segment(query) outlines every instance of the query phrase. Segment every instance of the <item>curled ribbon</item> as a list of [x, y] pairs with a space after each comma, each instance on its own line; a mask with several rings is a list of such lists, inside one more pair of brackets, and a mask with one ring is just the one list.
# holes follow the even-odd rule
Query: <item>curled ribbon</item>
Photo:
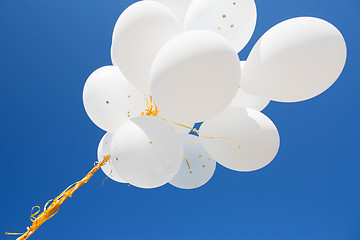
[[[32, 223], [31, 227], [27, 227], [27, 231], [24, 233], [4, 233], [7, 235], [22, 235], [16, 239], [19, 240], [24, 240], [28, 238], [43, 224], [58, 213], [60, 207], [68, 197], [72, 197], [73, 193], [78, 189], [85, 183], [87, 183], [94, 174], [101, 167], [105, 165], [110, 159], [110, 155], [106, 155], [108, 156], [104, 156], [103, 161], [99, 162], [82, 180], [75, 183], [71, 185], [67, 188], [58, 196], [54, 199], [50, 200], [46, 203], [44, 207], [43, 212], [40, 213], [41, 208], [38, 206], [34, 206], [31, 211], [30, 219]], [[35, 208], [37, 210], [34, 212]]]

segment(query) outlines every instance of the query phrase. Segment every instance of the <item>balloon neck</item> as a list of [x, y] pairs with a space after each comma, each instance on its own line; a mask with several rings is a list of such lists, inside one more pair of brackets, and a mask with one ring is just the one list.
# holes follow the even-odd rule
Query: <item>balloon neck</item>
[[151, 95], [150, 98], [151, 99], [147, 99], [146, 97], [146, 101], [147, 107], [144, 112], [141, 113], [141, 116], [157, 116], [159, 113], [160, 112], [153, 99]]

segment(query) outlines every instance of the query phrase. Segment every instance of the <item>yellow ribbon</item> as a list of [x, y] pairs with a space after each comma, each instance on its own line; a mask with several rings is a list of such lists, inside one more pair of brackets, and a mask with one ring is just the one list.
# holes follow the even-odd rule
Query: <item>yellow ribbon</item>
[[189, 169], [190, 169], [190, 165], [186, 157], [184, 156], [186, 155], [183, 156], [187, 164], [188, 168]]
[[147, 106], [146, 111], [141, 113], [141, 116], [154, 116], [158, 115], [159, 111], [158, 108], [155, 103], [152, 97], [153, 96], [150, 96], [150, 100], [149, 100], [146, 98], [145, 97]]
[[[108, 162], [110, 161], [110, 155], [106, 155], [101, 162], [95, 162], [94, 167], [82, 180], [72, 184], [67, 188], [58, 196], [54, 199], [50, 200], [46, 203], [44, 207], [43, 212], [40, 213], [41, 208], [38, 206], [34, 206], [31, 211], [30, 219], [32, 223], [31, 227], [27, 227], [27, 231], [24, 233], [10, 233], [6, 232], [5, 235], [22, 235], [16, 240], [25, 240], [28, 238], [43, 224], [58, 213], [60, 207], [68, 197], [72, 197], [73, 193], [81, 187], [85, 183], [87, 183], [94, 174], [97, 171]], [[150, 95], [150, 100], [146, 99], [147, 104], [147, 108], [144, 112], [140, 114], [143, 116], [153, 116], [157, 117], [159, 110], [156, 105], [151, 96]], [[174, 122], [158, 117], [160, 119], [171, 123], [191, 130], [197, 133], [200, 137], [204, 138], [219, 139], [231, 139], [237, 142], [239, 148], [241, 147], [237, 140], [229, 137], [210, 137], [202, 136], [197, 129], [181, 124]], [[189, 169], [190, 169], [190, 165], [185, 155], [184, 158], [187, 163]], [[33, 209], [37, 209], [36, 213]]]
[[[200, 135], [200, 132], [196, 129], [194, 127], [190, 127], [179, 123], [173, 122], [163, 118], [157, 116], [159, 113], [160, 112], [151, 95], [149, 101], [146, 97], [147, 109], [145, 110], [146, 111], [141, 113], [142, 116], [153, 116], [158, 118], [164, 121], [170, 122], [171, 123], [188, 129], [197, 133], [199, 137], [211, 139], [227, 139], [234, 140], [237, 144], [239, 149], [240, 149], [240, 145], [238, 141], [236, 139], [229, 137], [209, 137]], [[189, 164], [186, 158], [185, 159], [189, 167]]]
[[190, 127], [185, 125], [170, 121], [166, 119], [156, 116], [154, 116], [160, 119], [171, 123], [182, 127], [190, 129], [190, 130], [195, 132], [197, 133], [199, 137], [203, 138], [214, 139], [227, 139], [235, 141], [237, 144], [239, 149], [240, 149], [240, 145], [238, 141], [235, 139], [231, 137], [210, 137], [201, 135], [199, 131], [193, 127]]
[[[58, 196], [54, 199], [48, 201], [45, 205], [42, 213], [40, 213], [40, 206], [34, 206], [31, 211], [30, 219], [32, 223], [31, 227], [27, 227], [27, 231], [24, 233], [4, 233], [7, 235], [22, 235], [16, 240], [24, 240], [31, 236], [38, 228], [48, 220], [58, 213], [60, 207], [68, 197], [72, 197], [73, 193], [81, 187], [85, 183], [87, 183], [94, 174], [97, 171], [103, 166], [110, 160], [110, 155], [106, 155], [108, 156], [104, 156], [103, 160], [94, 167], [82, 180], [71, 185], [67, 188]], [[36, 213], [33, 209], [37, 209]]]

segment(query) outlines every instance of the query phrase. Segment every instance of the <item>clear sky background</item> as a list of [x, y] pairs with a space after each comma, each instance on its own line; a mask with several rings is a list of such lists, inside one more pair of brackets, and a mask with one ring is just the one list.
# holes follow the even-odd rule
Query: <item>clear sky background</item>
[[[356, 0], [257, 0], [258, 18], [257, 28], [251, 41], [240, 55], [244, 61], [253, 45], [266, 30], [285, 19], [301, 16], [313, 16], [322, 18], [334, 24], [344, 35], [348, 48], [348, 60], [343, 73], [336, 83], [325, 93], [311, 100], [299, 103], [289, 104], [272, 102], [264, 111], [277, 126], [281, 137], [281, 148], [275, 160], [264, 169], [250, 173], [239, 173], [226, 169], [219, 165], [212, 180], [204, 187], [194, 190], [180, 190], [168, 185], [152, 190], [144, 190], [107, 180], [101, 187], [105, 175], [100, 172], [61, 207], [59, 214], [44, 225], [31, 239], [42, 240], [86, 240], [115, 239], [138, 240], [148, 239], [165, 240], [191, 239], [298, 240], [351, 240], [360, 239], [360, 218], [359, 95], [360, 43], [359, 22], [360, 2]], [[87, 77], [98, 67], [111, 64], [110, 57], [111, 36], [114, 24], [122, 11], [134, 1], [128, 0], [64, 0], [60, 1], [44, 0], [0, 0], [0, 101], [1, 155], [0, 178], [0, 239], [16, 239], [2, 235], [6, 231], [23, 233], [30, 224], [29, 218], [32, 205], [43, 205], [69, 185], [80, 179], [93, 167], [98, 143], [104, 132], [96, 127], [88, 118], [82, 105], [82, 90]]]

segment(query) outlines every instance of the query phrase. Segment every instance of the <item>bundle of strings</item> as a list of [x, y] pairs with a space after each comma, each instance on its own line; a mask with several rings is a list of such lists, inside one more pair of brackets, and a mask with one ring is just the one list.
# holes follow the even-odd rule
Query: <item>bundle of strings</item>
[[159, 112], [160, 112], [153, 99], [151, 95], [150, 97], [150, 100], [146, 98], [147, 107], [145, 111], [141, 113], [141, 116], [157, 116]]
[[[54, 199], [47, 202], [44, 207], [44, 211], [39, 215], [40, 211], [40, 207], [36, 206], [32, 208], [30, 219], [32, 221], [32, 225], [29, 227], [27, 227], [27, 231], [24, 233], [5, 233], [8, 235], [22, 235], [16, 239], [19, 240], [24, 240], [28, 238], [43, 224], [48, 220], [58, 213], [60, 207], [68, 197], [72, 197], [73, 193], [78, 189], [85, 183], [87, 183], [94, 174], [97, 171], [108, 162], [110, 161], [110, 155], [106, 155], [108, 156], [104, 156], [103, 161], [97, 162], [94, 168], [80, 181], [73, 184], [63, 191], [59, 196]], [[237, 143], [239, 148], [241, 147], [237, 140], [229, 137], [208, 137], [200, 135], [199, 131], [193, 127], [190, 127], [179, 123], [173, 122], [163, 118], [157, 116], [160, 111], [156, 105], [152, 97], [150, 97], [150, 100], [146, 99], [147, 105], [145, 112], [142, 112], [141, 116], [153, 116], [176, 125], [186, 128], [197, 133], [199, 137], [205, 138], [222, 139], [229, 139], [233, 140]], [[189, 169], [190, 169], [189, 163], [186, 157], [184, 156], [186, 162]], [[34, 209], [38, 210], [34, 213]]]
[[[73, 184], [66, 189], [58, 196], [55, 199], [48, 201], [44, 207], [44, 211], [39, 215], [40, 211], [40, 207], [38, 206], [33, 207], [30, 219], [32, 221], [32, 225], [29, 227], [27, 227], [27, 231], [24, 233], [5, 233], [8, 235], [22, 235], [16, 239], [19, 240], [24, 240], [28, 238], [43, 224], [48, 220], [58, 213], [60, 207], [68, 197], [72, 197], [73, 193], [78, 189], [85, 183], [87, 183], [94, 174], [97, 171], [103, 166], [110, 160], [110, 155], [106, 155], [101, 162], [97, 162], [94, 168], [80, 181]], [[34, 209], [38, 210], [34, 213]]]

